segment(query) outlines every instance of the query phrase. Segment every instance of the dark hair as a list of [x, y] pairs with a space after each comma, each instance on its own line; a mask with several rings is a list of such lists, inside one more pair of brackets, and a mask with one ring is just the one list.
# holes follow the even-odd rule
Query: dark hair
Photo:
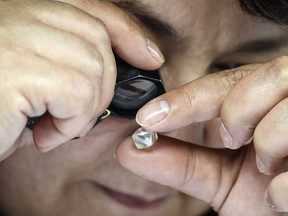
[[240, 5], [243, 11], [247, 12], [250, 15], [264, 18], [271, 21], [284, 25], [288, 25], [288, 0], [239, 0]]

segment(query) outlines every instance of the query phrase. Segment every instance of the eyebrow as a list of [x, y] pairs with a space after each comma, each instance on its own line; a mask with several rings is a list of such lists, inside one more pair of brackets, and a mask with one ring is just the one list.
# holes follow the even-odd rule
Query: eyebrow
[[162, 37], [175, 39], [180, 38], [175, 29], [169, 24], [163, 20], [156, 14], [154, 14], [149, 6], [136, 1], [115, 1], [111, 1], [120, 8], [130, 13], [140, 20], [143, 24], [154, 32], [162, 36]]
[[250, 41], [246, 43], [240, 44], [235, 50], [235, 52], [245, 52], [256, 53], [273, 51], [277, 50], [284, 46], [288, 44], [288, 40], [287, 37], [277, 37], [279, 38], [268, 39], [264, 39], [260, 40]]
[[[111, 2], [120, 8], [126, 11], [134, 16], [148, 28], [163, 38], [170, 39], [177, 41], [173, 44], [180, 46], [184, 44], [186, 40], [178, 34], [177, 30], [171, 25], [164, 20], [161, 19], [158, 15], [154, 13], [149, 6], [138, 1], [124, 0], [123, 1], [111, 0]], [[240, 52], [261, 53], [265, 52], [274, 51], [282, 47], [283, 46], [288, 44], [288, 40], [287, 37], [277, 37], [279, 38], [267, 39], [263, 39], [246, 42], [239, 45], [233, 52]]]

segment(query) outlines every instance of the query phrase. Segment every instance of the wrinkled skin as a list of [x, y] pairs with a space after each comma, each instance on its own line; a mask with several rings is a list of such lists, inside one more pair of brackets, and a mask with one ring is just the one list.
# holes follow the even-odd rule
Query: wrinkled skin
[[[1, 208], [8, 215], [137, 215], [200, 215], [209, 208], [207, 202], [222, 215], [277, 215], [273, 210], [284, 210], [285, 197], [283, 193], [285, 174], [276, 175], [285, 168], [285, 163], [273, 163], [285, 157], [285, 102], [287, 58], [281, 57], [288, 53], [287, 28], [244, 14], [235, 2], [226, 0], [214, 1], [193, 0], [167, 1], [138, 0], [132, 7], [120, 1], [68, 1], [63, 2], [45, 1], [1, 1], [1, 50], [0, 54], [1, 88], [1, 139], [0, 190]], [[167, 94], [160, 97], [167, 101], [171, 111], [163, 121], [153, 124], [149, 115], [153, 112], [144, 108], [137, 115], [137, 122], [162, 133], [159, 140], [149, 151], [137, 151], [129, 137], [138, 126], [134, 121], [110, 117], [88, 132], [95, 120], [109, 104], [113, 93], [116, 72], [112, 47], [115, 53], [134, 66], [150, 70], [159, 68]], [[120, 204], [103, 192], [103, 187], [148, 201], [163, 199], [156, 207], [137, 208]], [[174, 28], [170, 33], [145, 25], [136, 9], [140, 4]], [[248, 45], [254, 49], [238, 49], [241, 44], [268, 39], [280, 41], [282, 45], [272, 49], [262, 49], [264, 45], [258, 46]], [[24, 128], [27, 116], [44, 115], [32, 131]], [[261, 161], [266, 164], [261, 171], [272, 175], [261, 174], [256, 165], [255, 152], [258, 156], [258, 167]], [[274, 208], [270, 208], [263, 198], [269, 184], [268, 193]], [[121, 165], [140, 176], [136, 176], [120, 166], [113, 157], [114, 149], [120, 143], [115, 154]], [[217, 73], [221, 70], [234, 68], [240, 64], [254, 64]], [[223, 142], [229, 148], [237, 149], [246, 144], [238, 150], [224, 150]], [[277, 148], [271, 149], [271, 140], [277, 143]], [[83, 138], [68, 141], [79, 134]], [[271, 125], [281, 134], [269, 129]], [[254, 135], [253, 142], [246, 142]]]

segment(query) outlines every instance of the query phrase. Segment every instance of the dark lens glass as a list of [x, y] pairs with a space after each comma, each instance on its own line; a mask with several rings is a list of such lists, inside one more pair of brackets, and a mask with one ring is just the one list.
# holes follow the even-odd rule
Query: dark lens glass
[[114, 97], [112, 101], [112, 104], [118, 108], [127, 110], [138, 109], [151, 99], [157, 96], [158, 91], [158, 87], [151, 81], [143, 79], [139, 79], [133, 80], [123, 83], [120, 84], [116, 87]]

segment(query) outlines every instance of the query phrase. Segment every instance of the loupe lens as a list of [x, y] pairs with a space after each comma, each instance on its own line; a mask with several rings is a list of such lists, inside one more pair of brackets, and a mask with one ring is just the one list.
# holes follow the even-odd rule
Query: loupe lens
[[137, 80], [133, 80], [123, 83], [120, 84], [116, 87], [114, 97], [112, 101], [112, 104], [118, 108], [127, 110], [138, 109], [151, 99], [157, 96], [158, 91], [158, 87], [151, 81], [143, 79], [135, 79]]

